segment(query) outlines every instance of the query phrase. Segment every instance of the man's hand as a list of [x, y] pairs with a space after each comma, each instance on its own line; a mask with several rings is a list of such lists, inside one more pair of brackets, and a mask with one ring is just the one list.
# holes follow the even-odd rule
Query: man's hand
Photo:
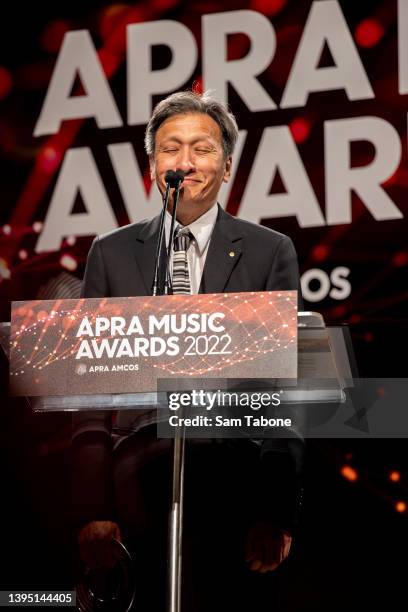
[[292, 537], [286, 530], [273, 526], [270, 522], [259, 522], [252, 526], [247, 534], [245, 560], [250, 564], [250, 569], [262, 573], [275, 570], [280, 564], [289, 554], [292, 541]]
[[78, 539], [81, 559], [92, 569], [103, 569], [111, 568], [115, 563], [113, 537], [121, 542], [121, 536], [119, 527], [116, 523], [109, 521], [93, 521], [84, 526], [79, 533]]

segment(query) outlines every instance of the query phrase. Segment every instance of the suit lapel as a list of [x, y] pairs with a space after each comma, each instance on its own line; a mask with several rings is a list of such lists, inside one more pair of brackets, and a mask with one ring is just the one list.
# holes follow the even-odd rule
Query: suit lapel
[[207, 256], [199, 293], [220, 293], [224, 291], [228, 281], [241, 256], [243, 246], [242, 233], [232, 217], [219, 206], [217, 220], [212, 235]]
[[[218, 206], [218, 214], [210, 242], [199, 293], [220, 293], [224, 291], [232, 272], [240, 260], [243, 247], [243, 236], [239, 226], [235, 223], [235, 219]], [[151, 293], [160, 220], [160, 214], [145, 224], [140, 230], [134, 242], [134, 255], [144, 286], [145, 295], [150, 295]], [[161, 270], [164, 277], [164, 265]]]
[[[142, 227], [139, 234], [136, 238], [134, 245], [134, 253], [139, 272], [145, 286], [146, 295], [151, 295], [154, 271], [156, 252], [156, 248], [158, 239], [160, 220], [160, 214], [152, 219]], [[163, 246], [165, 250], [164, 243]]]

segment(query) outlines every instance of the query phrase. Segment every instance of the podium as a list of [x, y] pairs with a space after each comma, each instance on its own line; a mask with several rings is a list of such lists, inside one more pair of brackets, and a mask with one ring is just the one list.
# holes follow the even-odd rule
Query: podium
[[[280, 389], [282, 405], [300, 406], [320, 404], [323, 408], [327, 405], [345, 401], [345, 393], [356, 373], [348, 328], [344, 326], [326, 327], [320, 314], [312, 312], [298, 313], [295, 323], [298, 342], [296, 349], [298, 360], [297, 378], [287, 378], [280, 376], [273, 380], [273, 386]], [[127, 393], [93, 393], [66, 395], [35, 395], [26, 397], [32, 409], [37, 412], [72, 411], [90, 411], [90, 407], [95, 410], [117, 411], [126, 410], [144, 411], [167, 405], [167, 391], [150, 391]], [[186, 431], [184, 427], [176, 429], [174, 437], [173, 472], [173, 488], [169, 527], [169, 612], [179, 612], [181, 608], [180, 598], [181, 586], [181, 554], [183, 510], [184, 458]], [[6, 324], [0, 324], [0, 341], [4, 351], [8, 354], [10, 326]], [[302, 430], [295, 430], [294, 434], [303, 440]], [[129, 427], [129, 433], [137, 431], [136, 428]], [[241, 371], [241, 383], [244, 378]]]
[[[297, 383], [285, 389], [284, 401], [288, 403], [300, 401], [304, 403], [345, 401], [345, 389], [353, 386], [353, 379], [358, 376], [357, 367], [348, 325], [326, 326], [321, 313], [311, 312], [299, 312], [297, 328], [298, 332], [298, 370]], [[91, 405], [94, 410], [120, 410], [154, 408], [166, 404], [166, 393], [157, 391], [153, 392], [83, 394], [38, 396], [25, 396], [34, 412], [70, 411], [89, 411]], [[0, 345], [6, 358], [10, 359], [10, 322], [2, 322], [0, 326]], [[316, 341], [321, 343], [321, 354], [313, 346]], [[329, 384], [322, 385], [323, 381], [329, 381]], [[313, 381], [319, 381], [313, 386]]]

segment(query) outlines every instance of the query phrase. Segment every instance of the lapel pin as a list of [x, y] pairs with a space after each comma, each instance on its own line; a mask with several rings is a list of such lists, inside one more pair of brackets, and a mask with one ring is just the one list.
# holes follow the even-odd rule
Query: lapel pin
[[234, 257], [235, 256], [235, 252], [234, 251], [230, 251], [229, 254], [230, 257]]

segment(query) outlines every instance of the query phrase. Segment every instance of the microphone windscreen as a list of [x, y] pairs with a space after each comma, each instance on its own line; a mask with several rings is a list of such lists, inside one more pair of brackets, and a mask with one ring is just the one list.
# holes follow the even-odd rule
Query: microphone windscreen
[[173, 170], [168, 170], [165, 175], [165, 182], [170, 184], [170, 186], [172, 186], [174, 185], [175, 177], [176, 172]]
[[185, 176], [185, 172], [180, 169], [179, 169], [177, 170], [176, 170], [174, 174], [175, 174], [175, 178], [178, 182], [182, 183], [184, 180]]

